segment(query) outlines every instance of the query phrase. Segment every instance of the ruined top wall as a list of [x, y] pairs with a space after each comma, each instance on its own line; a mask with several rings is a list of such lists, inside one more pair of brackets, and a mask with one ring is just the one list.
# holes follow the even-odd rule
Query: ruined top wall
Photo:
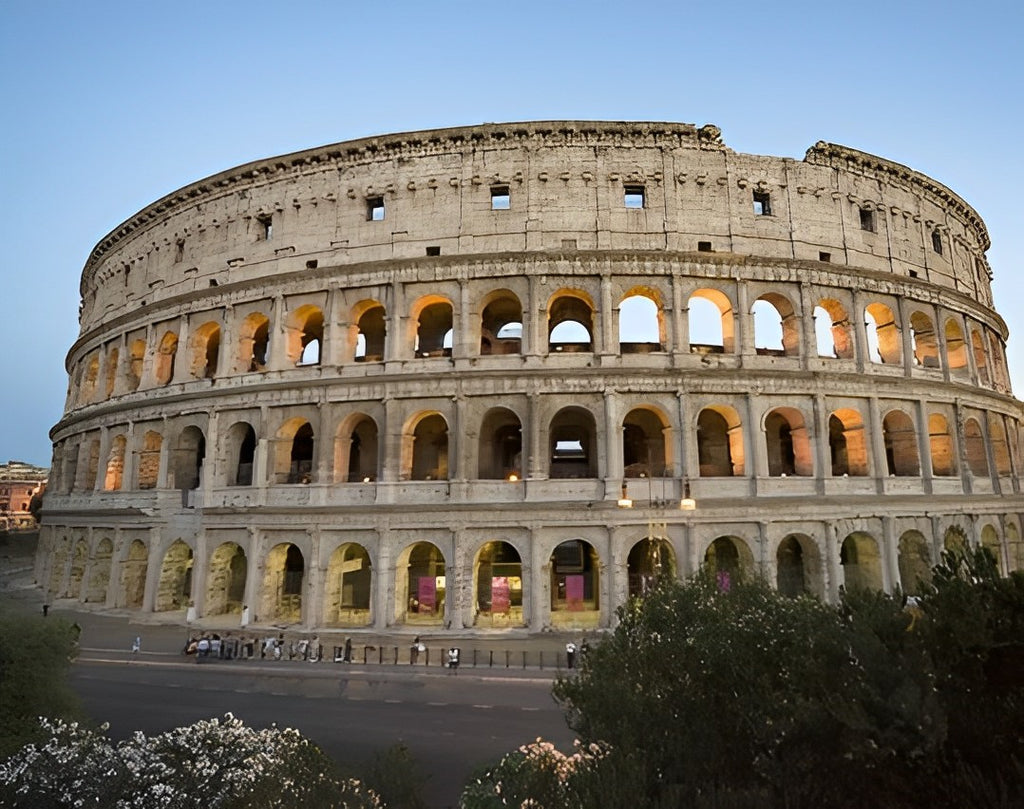
[[[81, 333], [144, 306], [216, 286], [259, 283], [259, 278], [317, 267], [339, 267], [423, 256], [427, 247], [446, 255], [578, 250], [629, 250], [685, 253], [709, 248], [717, 252], [832, 263], [919, 279], [962, 292], [991, 307], [990, 275], [984, 255], [990, 241], [980, 216], [950, 189], [906, 167], [845, 147], [819, 142], [801, 160], [734, 153], [723, 145], [718, 127], [670, 123], [538, 122], [434, 130], [362, 139], [250, 163], [184, 187], [145, 208], [108, 234], [94, 249], [82, 273]], [[492, 193], [507, 186], [509, 209], [493, 210]], [[626, 189], [643, 191], [643, 208], [625, 206]], [[755, 212], [754, 192], [768, 199], [768, 211]]]

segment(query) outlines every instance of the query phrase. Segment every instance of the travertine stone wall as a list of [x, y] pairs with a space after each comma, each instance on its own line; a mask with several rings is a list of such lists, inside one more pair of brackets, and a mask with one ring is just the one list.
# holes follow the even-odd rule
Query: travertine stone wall
[[55, 596], [168, 612], [193, 604], [199, 616], [319, 628], [524, 628], [608, 626], [616, 606], [657, 579], [711, 565], [725, 577], [763, 575], [783, 590], [835, 597], [841, 584], [912, 590], [943, 547], [963, 539], [990, 547], [1004, 570], [1024, 565], [1020, 536], [1021, 404], [1011, 396], [1005, 354], [1006, 325], [992, 306], [985, 223], [956, 193], [905, 166], [835, 144], [817, 143], [799, 160], [734, 153], [716, 127], [669, 123], [538, 122], [407, 133], [344, 143], [251, 163], [184, 187], [135, 214], [98, 243], [82, 272], [81, 334], [68, 354], [69, 392], [64, 418], [53, 428], [54, 460], [37, 573]]

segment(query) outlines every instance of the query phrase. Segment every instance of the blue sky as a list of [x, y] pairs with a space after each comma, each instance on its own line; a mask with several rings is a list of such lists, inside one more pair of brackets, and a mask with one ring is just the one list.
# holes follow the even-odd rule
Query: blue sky
[[1024, 12], [1014, 1], [958, 4], [864, 0], [852, 3], [656, 2], [404, 2], [67, 2], [8, 0], [0, 14], [0, 86], [4, 102], [0, 214], [4, 283], [0, 336], [7, 347], [4, 394], [0, 400], [0, 457], [49, 464], [48, 430], [61, 416], [67, 382], [63, 362], [77, 334], [78, 283], [82, 266], [95, 242], [138, 209], [189, 182], [251, 160], [367, 135], [493, 121], [577, 119], [678, 121], [721, 126], [725, 143], [736, 151], [799, 157], [819, 139], [837, 142], [909, 165], [952, 188], [978, 210], [989, 226], [997, 308], [1010, 325], [1010, 369], [1018, 396], [1024, 391], [1024, 203], [1022, 70], [1019, 51]]

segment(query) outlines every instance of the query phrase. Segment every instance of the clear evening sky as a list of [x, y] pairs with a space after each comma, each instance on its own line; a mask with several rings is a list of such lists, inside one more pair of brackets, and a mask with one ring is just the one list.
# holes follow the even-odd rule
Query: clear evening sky
[[63, 359], [76, 336], [80, 271], [94, 244], [134, 212], [180, 186], [247, 161], [368, 135], [499, 121], [570, 119], [675, 121], [721, 126], [724, 142], [735, 151], [800, 158], [818, 140], [833, 141], [905, 164], [949, 186], [981, 214], [991, 234], [996, 306], [1011, 328], [1009, 360], [1016, 394], [1024, 395], [1024, 126], [1023, 7], [1012, 0], [954, 4], [871, 0], [852, 2], [534, 2], [352, 2], [143, 2], [7, 0], [0, 5], [0, 88], [3, 105], [0, 240], [4, 248], [0, 328], [6, 357], [0, 413], [0, 458], [50, 464], [49, 428], [61, 417], [67, 384]]

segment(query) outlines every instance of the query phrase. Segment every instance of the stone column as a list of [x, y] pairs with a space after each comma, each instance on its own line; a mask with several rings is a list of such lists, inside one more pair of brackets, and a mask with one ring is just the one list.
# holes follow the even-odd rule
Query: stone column
[[900, 579], [898, 559], [898, 538], [896, 534], [895, 522], [893, 518], [885, 515], [882, 519], [882, 544], [881, 553], [883, 588], [886, 593], [894, 593], [895, 585], [900, 583]]

